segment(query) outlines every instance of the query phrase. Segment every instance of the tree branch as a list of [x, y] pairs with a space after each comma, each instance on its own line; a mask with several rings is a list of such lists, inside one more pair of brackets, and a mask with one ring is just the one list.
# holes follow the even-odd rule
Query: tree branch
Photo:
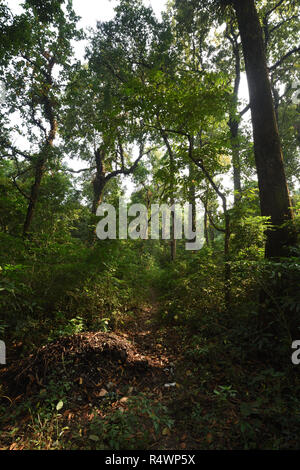
[[270, 67], [268, 68], [269, 72], [271, 72], [275, 70], [277, 68], [287, 59], [292, 55], [295, 53], [300, 52], [300, 47], [295, 47], [282, 57], [274, 64]]
[[243, 109], [243, 110], [239, 112], [239, 113], [241, 117], [249, 110], [251, 106], [250, 103]]
[[265, 17], [269, 17], [273, 12], [274, 11], [282, 5], [280, 4], [283, 4], [285, 0], [279, 0], [275, 6], [268, 11], [266, 12]]

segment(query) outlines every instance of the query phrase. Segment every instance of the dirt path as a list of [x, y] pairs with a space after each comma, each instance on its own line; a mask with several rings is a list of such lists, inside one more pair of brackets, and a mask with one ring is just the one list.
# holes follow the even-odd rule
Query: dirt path
[[151, 303], [148, 305], [143, 307], [136, 313], [135, 317], [128, 320], [116, 333], [130, 341], [150, 362], [153, 362], [165, 367], [174, 362], [177, 358], [180, 342], [180, 338], [172, 332], [172, 335], [168, 334], [166, 327], [161, 326], [157, 317], [159, 305], [154, 294], [152, 294]]

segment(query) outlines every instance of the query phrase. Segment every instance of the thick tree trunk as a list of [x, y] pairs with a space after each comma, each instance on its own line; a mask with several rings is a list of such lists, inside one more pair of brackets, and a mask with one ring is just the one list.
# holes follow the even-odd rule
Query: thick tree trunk
[[[39, 194], [42, 179], [44, 175], [46, 164], [51, 155], [52, 149], [57, 132], [57, 127], [58, 127], [52, 103], [48, 96], [45, 96], [43, 100], [44, 114], [45, 118], [50, 125], [50, 129], [36, 163], [35, 172], [35, 180], [33, 185], [32, 185], [30, 197], [25, 220], [23, 227], [23, 237], [26, 238], [30, 230], [31, 225]], [[54, 62], [49, 63], [49, 77], [48, 84], [52, 86], [52, 78], [51, 73], [54, 63]]]
[[236, 12], [242, 43], [251, 104], [255, 156], [259, 188], [261, 212], [263, 216], [269, 216], [274, 229], [267, 231], [266, 252], [266, 258], [285, 256], [289, 254], [288, 248], [296, 243], [296, 232], [292, 224], [288, 227], [283, 223], [294, 220], [284, 170], [282, 153], [268, 73], [264, 49], [262, 31], [255, 5], [254, 0], [232, 0]]
[[45, 169], [45, 157], [42, 155], [40, 155], [37, 162], [35, 170], [35, 178], [34, 183], [31, 188], [31, 192], [28, 206], [25, 221], [23, 227], [23, 237], [27, 237], [30, 228], [34, 213], [38, 198], [40, 188]]
[[54, 117], [53, 111], [51, 107], [50, 113], [49, 120], [51, 127], [47, 140], [43, 149], [38, 157], [35, 169], [35, 180], [33, 185], [32, 185], [30, 197], [25, 220], [23, 227], [23, 238], [27, 237], [30, 229], [34, 213], [38, 199], [40, 188], [42, 180], [45, 170], [46, 163], [49, 157], [49, 151], [50, 153], [56, 136], [57, 130], [57, 123]]
[[104, 188], [106, 183], [105, 178], [101, 177], [101, 174], [100, 176], [96, 175], [93, 181], [93, 190], [94, 194], [93, 198], [92, 211], [93, 214], [96, 214], [98, 206], [102, 203], [103, 195]]

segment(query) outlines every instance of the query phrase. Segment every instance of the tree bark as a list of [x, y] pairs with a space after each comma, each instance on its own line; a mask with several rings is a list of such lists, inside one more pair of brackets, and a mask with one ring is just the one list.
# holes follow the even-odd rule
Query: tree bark
[[293, 221], [293, 216], [283, 163], [283, 158], [274, 107], [264, 48], [262, 31], [255, 5], [254, 0], [233, 0], [233, 4], [236, 14], [240, 32], [243, 49], [250, 98], [253, 130], [255, 158], [257, 171], [260, 198], [261, 214], [270, 217], [271, 224], [275, 227], [271, 230], [267, 230], [267, 236], [265, 252], [266, 258], [275, 258], [289, 255], [289, 248], [296, 243], [296, 231], [292, 222], [288, 227], [284, 222]]
[[[196, 230], [196, 200], [195, 179], [195, 175], [194, 166], [193, 162], [190, 162], [189, 165], [189, 203], [191, 207], [192, 215], [192, 229], [194, 233]], [[191, 241], [195, 241], [195, 237], [194, 239]]]
[[209, 242], [208, 225], [208, 216], [206, 208], [204, 210], [204, 235], [207, 247], [208, 245], [209, 247]]
[[93, 192], [94, 194], [93, 199], [92, 210], [93, 214], [96, 214], [98, 206], [100, 205], [102, 201], [104, 188], [107, 182], [105, 174], [105, 169], [103, 161], [104, 159], [104, 150], [100, 148], [94, 152], [96, 167], [96, 173], [95, 177], [93, 181]]
[[232, 107], [230, 111], [230, 115], [228, 124], [230, 131], [230, 137], [232, 153], [233, 180], [234, 184], [234, 205], [237, 205], [241, 197], [241, 179], [240, 156], [239, 129], [239, 121], [237, 116], [238, 112], [238, 99], [241, 77], [241, 61], [240, 50], [238, 40], [238, 35], [236, 35], [232, 26], [231, 25], [230, 31], [227, 31], [226, 36], [232, 46], [234, 61], [235, 71], [234, 84], [232, 98]]
[[[53, 145], [54, 140], [56, 136], [57, 130], [57, 122], [54, 117], [54, 113], [52, 107], [50, 106], [47, 116], [49, 120], [51, 127], [44, 148], [41, 152], [37, 160], [35, 171], [35, 179], [34, 183], [31, 188], [31, 192], [28, 206], [25, 221], [23, 227], [23, 238], [26, 238], [29, 232], [31, 225], [39, 194], [41, 184], [45, 171], [45, 166], [47, 161], [49, 157], [48, 152], [51, 152]], [[46, 99], [47, 104], [49, 105], [47, 97]]]
[[[161, 134], [167, 149], [170, 160], [170, 188], [171, 196], [170, 201], [172, 207], [175, 203], [175, 196], [174, 196], [176, 188], [175, 175], [175, 165], [174, 154], [169, 141], [168, 136], [165, 131], [161, 129]], [[176, 257], [176, 250], [177, 246], [175, 236], [175, 206], [174, 209], [171, 213], [171, 226], [170, 255], [171, 261], [174, 261]]]
[[26, 237], [30, 229], [34, 213], [38, 198], [40, 188], [42, 179], [45, 171], [45, 157], [42, 155], [40, 155], [37, 162], [35, 170], [35, 178], [34, 183], [31, 188], [30, 197], [25, 220], [23, 227], [23, 237]]
[[237, 205], [241, 198], [241, 179], [240, 156], [240, 147], [238, 138], [239, 136], [239, 124], [236, 119], [230, 118], [229, 124], [232, 154], [233, 177], [234, 187], [234, 205]]
[[[171, 213], [171, 239], [170, 243], [171, 247], [171, 261], [173, 261], [176, 259], [176, 255], [177, 245], [175, 235], [175, 199], [173, 195], [172, 194], [171, 201], [171, 207], [173, 207], [173, 211]], [[174, 191], [174, 187], [172, 184], [172, 191]]]

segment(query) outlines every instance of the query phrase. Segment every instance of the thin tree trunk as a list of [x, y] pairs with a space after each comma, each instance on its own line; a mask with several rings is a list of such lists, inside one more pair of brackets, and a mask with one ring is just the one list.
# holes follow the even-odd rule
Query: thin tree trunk
[[209, 246], [209, 242], [208, 225], [208, 216], [206, 208], [205, 207], [204, 214], [204, 235], [207, 246]]
[[230, 116], [228, 124], [229, 125], [232, 154], [233, 180], [234, 184], [234, 206], [238, 203], [241, 197], [241, 179], [240, 156], [239, 129], [239, 121], [237, 116], [238, 110], [238, 98], [241, 76], [241, 63], [240, 50], [238, 42], [238, 35], [234, 31], [233, 27], [231, 25], [231, 30], [226, 32], [226, 36], [231, 43], [235, 62], [235, 72], [234, 85], [232, 97], [232, 107], [230, 111]]
[[103, 163], [104, 157], [104, 150], [100, 148], [94, 152], [96, 167], [96, 173], [95, 177], [93, 181], [93, 190], [94, 196], [93, 194], [92, 214], [96, 214], [98, 206], [100, 205], [102, 201], [104, 188], [106, 184], [105, 168]]
[[252, 118], [255, 156], [260, 197], [261, 215], [270, 217], [271, 224], [274, 226], [273, 230], [268, 230], [265, 253], [267, 258], [286, 256], [290, 253], [288, 249], [296, 243], [296, 232], [292, 224], [283, 226], [284, 222], [293, 221], [293, 216], [283, 163], [283, 159], [271, 90], [268, 74], [261, 27], [255, 5], [254, 0], [232, 0], [236, 13], [242, 42], [250, 99]]
[[192, 229], [195, 233], [196, 229], [196, 195], [195, 184], [194, 165], [191, 161], [189, 164], [189, 204], [191, 205], [192, 215]]
[[[190, 206], [192, 222], [192, 227], [191, 227], [193, 232], [196, 233], [196, 199], [195, 178], [195, 168], [193, 162], [189, 162], [189, 184], [188, 197]], [[191, 240], [191, 242], [195, 242], [196, 240], [196, 234]]]
[[225, 222], [224, 248], [225, 270], [224, 268], [225, 288], [225, 304], [228, 310], [229, 309], [231, 300], [231, 275], [229, 243], [230, 243], [230, 217], [227, 210], [226, 205], [223, 204], [223, 207]]
[[240, 147], [238, 138], [239, 136], [239, 126], [238, 122], [234, 119], [230, 119], [229, 125], [230, 129], [230, 134], [232, 154], [233, 177], [234, 187], [234, 205], [236, 206], [240, 200], [241, 196], [241, 179], [240, 156]]
[[172, 221], [172, 227], [171, 244], [171, 261], [174, 261], [176, 258], [176, 240], [174, 234], [175, 236], [175, 216], [174, 212], [171, 213]]
[[209, 240], [211, 245], [213, 245], [215, 240], [215, 232], [213, 226], [210, 224], [209, 223], [208, 230], [208, 234]]
[[203, 200], [204, 212], [204, 235], [207, 246], [210, 246], [210, 238], [209, 234], [210, 230], [209, 229], [210, 227], [209, 222], [208, 203], [208, 192], [207, 190], [204, 194]]
[[[171, 247], [171, 261], [174, 261], [176, 258], [176, 248], [177, 248], [175, 236], [175, 199], [173, 195], [171, 198], [171, 206], [173, 207], [173, 211], [171, 213], [171, 241], [170, 245]], [[172, 191], [174, 191], [174, 186], [172, 186]]]
[[[174, 154], [172, 149], [166, 132], [161, 129], [161, 133], [169, 155], [170, 161], [170, 178], [171, 182], [170, 185], [172, 196], [170, 202], [173, 207], [175, 203], [175, 199], [174, 194], [176, 186], [175, 181]], [[176, 257], [176, 250], [175, 227], [175, 206], [174, 209], [171, 213], [171, 238], [170, 247], [171, 251], [170, 253], [171, 261], [174, 261]]]

